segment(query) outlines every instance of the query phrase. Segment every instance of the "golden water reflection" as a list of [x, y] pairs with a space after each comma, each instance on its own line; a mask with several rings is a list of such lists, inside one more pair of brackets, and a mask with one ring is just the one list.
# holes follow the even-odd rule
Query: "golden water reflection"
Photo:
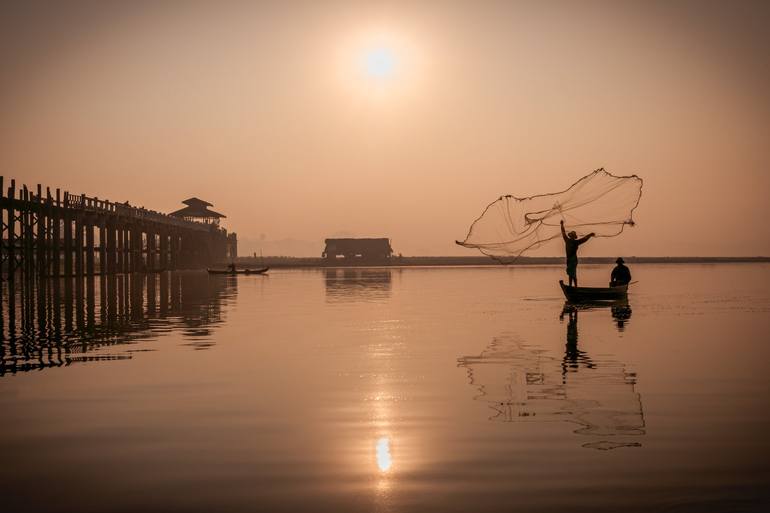
[[376, 467], [375, 482], [376, 480], [375, 493], [380, 502], [386, 501], [393, 486], [394, 474], [394, 462], [392, 454], [392, 433], [394, 417], [392, 406], [397, 400], [387, 389], [384, 377], [380, 375], [376, 380], [376, 391], [371, 399], [371, 422], [375, 432], [375, 440], [373, 445]]
[[382, 472], [388, 472], [391, 468], [393, 462], [390, 449], [390, 439], [387, 437], [382, 437], [377, 440], [376, 447], [376, 456], [378, 468]]
[[391, 295], [392, 279], [392, 273], [390, 269], [346, 268], [332, 268], [324, 270], [326, 297], [328, 302], [380, 302], [388, 299]]

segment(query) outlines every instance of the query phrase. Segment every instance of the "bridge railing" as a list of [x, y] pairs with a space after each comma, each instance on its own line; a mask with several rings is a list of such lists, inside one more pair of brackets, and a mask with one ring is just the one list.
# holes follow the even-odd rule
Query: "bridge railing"
[[186, 220], [156, 211], [130, 205], [128, 202], [124, 203], [117, 203], [95, 197], [89, 197], [83, 194], [78, 196], [65, 193], [64, 198], [64, 204], [65, 208], [79, 209], [93, 212], [110, 213], [123, 217], [127, 217], [149, 221], [200, 231], [211, 231], [210, 225]]

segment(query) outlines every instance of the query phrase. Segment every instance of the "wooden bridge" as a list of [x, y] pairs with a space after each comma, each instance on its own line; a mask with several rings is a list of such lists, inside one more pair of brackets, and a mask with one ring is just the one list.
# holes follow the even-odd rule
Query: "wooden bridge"
[[237, 237], [216, 225], [187, 220], [154, 211], [83, 195], [74, 195], [57, 189], [52, 193], [50, 188], [38, 185], [35, 192], [24, 185], [17, 189], [14, 179], [5, 190], [4, 178], [0, 175], [0, 211], [2, 215], [0, 238], [0, 265], [5, 279], [13, 280], [16, 275], [53, 277], [75, 276], [199, 268], [234, 259], [237, 253]]

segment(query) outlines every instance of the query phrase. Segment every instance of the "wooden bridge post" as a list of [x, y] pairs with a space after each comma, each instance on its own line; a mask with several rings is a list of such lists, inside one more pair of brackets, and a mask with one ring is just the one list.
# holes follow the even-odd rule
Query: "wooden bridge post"
[[23, 241], [23, 269], [26, 277], [31, 276], [33, 270], [34, 252], [33, 233], [30, 208], [31, 195], [26, 185], [24, 184], [22, 194], [21, 221], [22, 226], [20, 228], [22, 232]]
[[177, 229], [173, 228], [172, 227], [170, 237], [170, 269], [175, 270], [179, 270], [179, 237]]
[[185, 264], [184, 263], [186, 269], [197, 267], [198, 262], [197, 253], [198, 249], [197, 247], [200, 242], [197, 233], [193, 232], [187, 234], [187, 236], [183, 238], [183, 252]]
[[125, 248], [124, 244], [125, 242], [124, 238], [125, 232], [122, 222], [117, 226], [116, 234], [117, 236], [117, 272], [121, 273], [125, 273]]
[[134, 225], [130, 224], [127, 229], [129, 237], [127, 251], [128, 249], [127, 260], [128, 271], [132, 273], [137, 271], [136, 265], [137, 261], [136, 252], [136, 229]]
[[52, 258], [53, 276], [58, 279], [61, 269], [61, 220], [61, 192], [57, 187], [56, 191], [55, 202], [51, 208], [51, 217], [53, 225], [52, 237], [53, 241], [52, 250]]
[[19, 248], [18, 246], [20, 263], [19, 268], [25, 273], [29, 263], [27, 259], [27, 215], [27, 202], [26, 204], [27, 190], [26, 185], [22, 185], [18, 191], [19, 201], [19, 205], [16, 211], [19, 224], [18, 230], [19, 234]]
[[124, 225], [122, 230], [123, 234], [123, 246], [124, 260], [123, 273], [129, 273], [130, 271], [130, 225]]
[[160, 257], [159, 270], [167, 270], [169, 267], [169, 263], [168, 259], [169, 255], [168, 247], [169, 239], [168, 231], [162, 227], [159, 231], [160, 241]]
[[54, 218], [53, 199], [51, 193], [50, 188], [46, 186], [46, 197], [42, 207], [46, 215], [45, 224], [45, 276], [53, 276], [53, 264], [54, 258], [53, 251], [54, 239], [53, 241]]
[[73, 258], [73, 243], [72, 218], [71, 211], [69, 208], [69, 193], [65, 191], [63, 201], [63, 214], [64, 230], [63, 234], [64, 256], [64, 276], [72, 276], [73, 272], [72, 266]]
[[75, 221], [75, 235], [74, 239], [75, 261], [75, 275], [78, 277], [82, 277], [84, 272], [83, 261], [83, 237], [84, 233], [83, 218], [83, 214], [76, 214]]
[[123, 263], [122, 272], [127, 274], [131, 272], [131, 245], [130, 235], [131, 225], [124, 221], [122, 228], [122, 233], [123, 259]]
[[219, 252], [216, 237], [211, 233], [209, 233], [204, 236], [201, 236], [201, 242], [200, 246], [203, 250], [199, 253], [200, 257], [197, 266], [207, 266], [214, 262], [218, 258]]
[[147, 241], [147, 271], [154, 271], [156, 267], [155, 268], [156, 254], [156, 239], [155, 228], [152, 226], [148, 226], [146, 233]]
[[14, 205], [16, 199], [15, 180], [11, 180], [11, 184], [8, 189], [7, 197], [8, 201], [7, 208], [7, 246], [6, 255], [8, 266], [8, 277], [13, 282], [16, 268], [16, 246], [18, 239], [16, 236], [16, 227], [15, 227], [17, 215]]
[[47, 239], [47, 218], [42, 198], [42, 187], [39, 183], [37, 187], [36, 208], [36, 218], [37, 238], [36, 247], [37, 261], [36, 261], [38, 273], [42, 276], [47, 275]]
[[131, 229], [131, 261], [132, 273], [141, 272], [144, 270], [143, 255], [143, 249], [142, 232], [141, 227], [136, 223]]
[[106, 236], [106, 268], [108, 274], [115, 274], [116, 258], [116, 230], [113, 222], [107, 221], [105, 225], [104, 232]]
[[26, 234], [25, 241], [26, 253], [25, 258], [27, 259], [26, 270], [27, 279], [33, 276], [35, 268], [35, 246], [36, 248], [34, 225], [34, 216], [33, 212], [34, 194], [29, 190], [26, 191], [25, 224], [25, 230]]
[[128, 223], [124, 228], [124, 239], [125, 261], [125, 272], [130, 273], [134, 271], [133, 239], [134, 235], [132, 223]]
[[99, 236], [99, 265], [100, 275], [106, 274], [107, 270], [107, 248], [106, 246], [107, 242], [107, 238], [106, 221], [104, 216], [99, 216], [98, 220]]
[[178, 261], [179, 269], [185, 269], [189, 268], [190, 261], [189, 252], [189, 234], [187, 230], [180, 232], [178, 243]]
[[85, 228], [85, 249], [86, 269], [86, 273], [89, 277], [94, 275], [94, 254], [95, 250], [94, 245], [94, 224], [90, 215], [84, 218]]

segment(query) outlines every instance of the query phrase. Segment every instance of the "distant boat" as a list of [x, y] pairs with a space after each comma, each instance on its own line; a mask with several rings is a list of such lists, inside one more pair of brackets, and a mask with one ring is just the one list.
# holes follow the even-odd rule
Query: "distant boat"
[[567, 300], [571, 302], [598, 301], [615, 301], [627, 298], [628, 285], [623, 285], [611, 287], [576, 287], [565, 285], [561, 279], [559, 283], [564, 294]]
[[269, 267], [262, 267], [264, 268], [250, 269], [232, 270], [226, 269], [222, 270], [212, 269], [207, 269], [209, 274], [231, 275], [242, 274], [265, 274], [269, 269]]

